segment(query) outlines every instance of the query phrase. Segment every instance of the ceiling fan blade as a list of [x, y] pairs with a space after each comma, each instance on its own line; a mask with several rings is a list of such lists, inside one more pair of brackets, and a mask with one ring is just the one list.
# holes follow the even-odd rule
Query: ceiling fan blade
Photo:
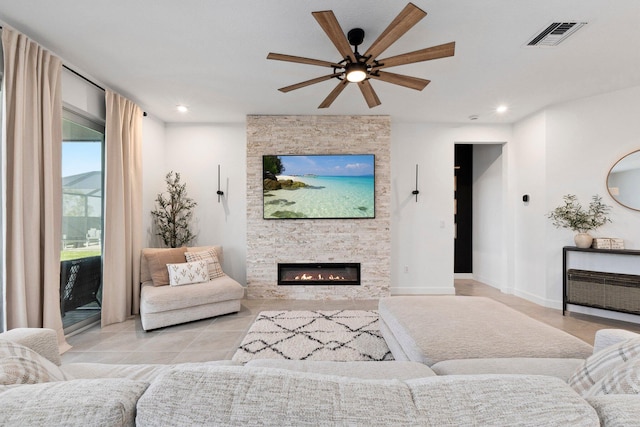
[[356, 58], [346, 37], [341, 27], [332, 11], [321, 11], [317, 12], [312, 12], [312, 14], [335, 46], [343, 58], [349, 58], [352, 62], [356, 62]]
[[344, 89], [347, 86], [348, 82], [346, 79], [341, 81], [340, 82], [325, 99], [319, 106], [318, 108], [328, 108], [338, 96]]
[[403, 35], [418, 22], [428, 14], [410, 2], [396, 17], [376, 40], [372, 44], [363, 56], [368, 57], [367, 63], [371, 63], [380, 54]]
[[378, 97], [370, 83], [369, 80], [365, 80], [357, 84], [361, 91], [369, 107], [372, 108], [381, 104], [381, 103]]
[[273, 53], [268, 53], [267, 59], [284, 61], [311, 65], [315, 65], [328, 67], [339, 68], [343, 68], [342, 65], [326, 61], [308, 58], [302, 57], [283, 54]]
[[290, 91], [311, 85], [317, 83], [328, 80], [335, 77], [342, 75], [342, 73], [335, 73], [329, 75], [323, 76], [302, 82], [292, 85], [288, 86], [278, 89], [280, 91], [285, 93]]
[[430, 80], [423, 79], [415, 77], [403, 75], [381, 71], [374, 73], [369, 74], [369, 77], [375, 79], [398, 85], [413, 89], [420, 91], [424, 89], [430, 82]]
[[374, 65], [373, 70], [396, 66], [409, 64], [447, 57], [454, 56], [455, 52], [455, 42], [448, 43], [415, 51], [387, 58], [378, 61], [379, 65]]

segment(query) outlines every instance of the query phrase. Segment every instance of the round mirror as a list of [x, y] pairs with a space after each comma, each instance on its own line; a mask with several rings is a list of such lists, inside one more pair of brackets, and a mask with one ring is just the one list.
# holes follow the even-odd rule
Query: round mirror
[[607, 177], [607, 185], [608, 191], [612, 198], [625, 207], [636, 210], [640, 210], [640, 149], [625, 156], [612, 166]]

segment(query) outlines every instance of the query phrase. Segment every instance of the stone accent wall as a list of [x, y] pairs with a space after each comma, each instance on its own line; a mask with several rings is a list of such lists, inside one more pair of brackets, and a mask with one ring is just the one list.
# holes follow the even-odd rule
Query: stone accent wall
[[[390, 193], [390, 118], [386, 116], [247, 116], [247, 298], [296, 299], [373, 299], [390, 295]], [[375, 154], [375, 219], [263, 220], [262, 156], [275, 154]], [[361, 262], [361, 286], [277, 286], [277, 264], [293, 262]]]

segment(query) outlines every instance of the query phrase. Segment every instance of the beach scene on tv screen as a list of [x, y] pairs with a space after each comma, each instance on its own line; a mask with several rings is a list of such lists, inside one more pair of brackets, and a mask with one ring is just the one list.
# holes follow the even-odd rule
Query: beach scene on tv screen
[[375, 198], [374, 155], [275, 155], [263, 156], [264, 219], [301, 218], [375, 218], [374, 202]]

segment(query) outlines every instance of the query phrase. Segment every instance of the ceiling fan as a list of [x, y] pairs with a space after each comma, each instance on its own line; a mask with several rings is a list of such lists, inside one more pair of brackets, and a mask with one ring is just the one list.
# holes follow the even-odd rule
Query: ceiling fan
[[413, 4], [409, 3], [362, 55], [358, 51], [358, 46], [364, 41], [364, 31], [358, 27], [349, 31], [346, 36], [332, 11], [311, 12], [312, 14], [339, 52], [343, 59], [339, 63], [276, 53], [269, 53], [267, 59], [299, 63], [333, 68], [333, 73], [295, 84], [278, 89], [284, 93], [335, 78], [341, 81], [338, 84], [317, 108], [328, 108], [350, 82], [357, 83], [370, 109], [381, 104], [369, 80], [374, 79], [421, 91], [430, 81], [425, 79], [382, 71], [386, 68], [453, 56], [455, 51], [455, 42], [448, 43], [382, 59], [376, 58], [418, 22], [428, 14]]

